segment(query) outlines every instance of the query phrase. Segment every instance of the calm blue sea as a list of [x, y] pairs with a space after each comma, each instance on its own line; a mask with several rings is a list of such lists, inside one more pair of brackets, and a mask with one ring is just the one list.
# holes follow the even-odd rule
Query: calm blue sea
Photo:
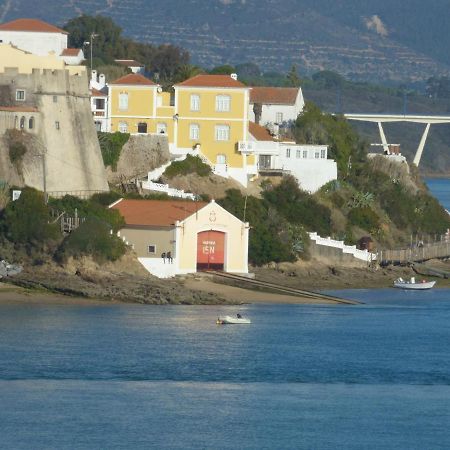
[[[450, 290], [437, 289], [427, 292], [407, 292], [391, 289], [341, 291], [340, 295], [365, 302], [359, 306], [251, 305], [238, 307], [110, 305], [100, 306], [76, 306], [0, 305], [0, 449], [395, 449], [449, 449], [450, 442]], [[253, 324], [248, 326], [216, 326], [217, 315], [238, 313], [251, 317]], [[443, 185], [436, 183], [435, 187], [450, 196], [450, 183]]]

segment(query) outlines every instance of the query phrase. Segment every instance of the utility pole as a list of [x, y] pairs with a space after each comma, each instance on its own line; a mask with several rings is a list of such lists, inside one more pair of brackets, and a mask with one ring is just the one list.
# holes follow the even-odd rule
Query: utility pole
[[91, 32], [90, 39], [90, 69], [92, 74], [93, 66], [93, 46], [94, 40], [97, 36], [98, 38], [98, 34]]
[[43, 183], [44, 201], [46, 205], [48, 202], [47, 190], [46, 177], [46, 162], [45, 151], [44, 151], [41, 156], [42, 160], [43, 172]]

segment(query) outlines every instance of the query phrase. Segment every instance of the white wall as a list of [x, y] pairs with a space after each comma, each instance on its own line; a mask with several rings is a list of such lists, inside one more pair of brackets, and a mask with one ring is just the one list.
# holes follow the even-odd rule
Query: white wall
[[[277, 121], [276, 117], [278, 112], [283, 114], [283, 121], [287, 121], [296, 120], [298, 116], [302, 111], [304, 107], [304, 101], [303, 94], [300, 88], [296, 101], [295, 105], [267, 104], [262, 104], [262, 112], [260, 121], [260, 125], [264, 126], [271, 123], [276, 123]], [[253, 111], [253, 104], [251, 103], [248, 109], [248, 116], [250, 121], [255, 122], [255, 115]]]
[[67, 35], [60, 33], [31, 32], [21, 31], [12, 31], [0, 30], [0, 40], [4, 43], [10, 43], [18, 48], [39, 56], [45, 56], [53, 51], [57, 57], [61, 54], [63, 50], [67, 48]]

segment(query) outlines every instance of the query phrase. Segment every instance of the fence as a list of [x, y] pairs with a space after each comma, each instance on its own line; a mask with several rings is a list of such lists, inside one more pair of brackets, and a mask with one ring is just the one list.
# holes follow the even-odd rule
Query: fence
[[183, 190], [176, 189], [174, 188], [170, 188], [168, 184], [157, 183], [150, 181], [143, 181], [141, 187], [144, 189], [159, 192], [165, 193], [171, 197], [176, 197], [186, 199], [197, 200], [197, 196], [192, 193], [187, 193]]
[[423, 244], [422, 246], [413, 246], [404, 249], [390, 250], [383, 250], [378, 253], [378, 259], [381, 265], [396, 264], [404, 264], [410, 262], [419, 262], [434, 259], [445, 258], [450, 257], [450, 242], [439, 242], [427, 244]]

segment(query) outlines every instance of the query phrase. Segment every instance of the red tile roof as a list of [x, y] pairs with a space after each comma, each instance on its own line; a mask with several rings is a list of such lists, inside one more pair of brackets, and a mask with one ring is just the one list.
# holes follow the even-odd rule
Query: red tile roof
[[107, 97], [108, 94], [105, 92], [100, 91], [94, 88], [92, 88], [90, 89], [91, 93], [91, 96], [94, 97]]
[[145, 200], [123, 199], [111, 207], [118, 210], [124, 218], [127, 225], [148, 226], [169, 226], [174, 225], [177, 220], [180, 221], [185, 219], [201, 209], [208, 204], [204, 202], [194, 202], [170, 200], [165, 201], [157, 200]]
[[253, 122], [249, 121], [249, 133], [258, 141], [274, 141], [274, 138], [272, 137], [267, 129]]
[[121, 65], [129, 67], [144, 67], [144, 64], [141, 63], [135, 60], [120, 59], [116, 59], [115, 62]]
[[34, 107], [30, 106], [0, 106], [0, 111], [22, 112], [38, 112], [38, 109]]
[[209, 87], [232, 88], [244, 88], [246, 87], [241, 81], [235, 80], [229, 75], [216, 75], [200, 74], [186, 80], [182, 82], [177, 84], [176, 86], [198, 87]]
[[113, 85], [141, 85], [156, 86], [156, 84], [152, 81], [145, 77], [139, 74], [135, 74], [133, 73], [124, 76], [108, 84]]
[[275, 104], [287, 104], [291, 105], [295, 104], [296, 99], [300, 88], [290, 88], [268, 87], [252, 87], [250, 94], [250, 103]]
[[0, 24], [0, 30], [9, 31], [19, 31], [36, 32], [59, 33], [68, 34], [67, 32], [61, 29], [47, 23], [38, 19], [32, 19], [22, 18], [24, 19], [19, 19], [6, 23]]
[[81, 51], [81, 49], [75, 48], [67, 48], [62, 51], [61, 56], [73, 56], [75, 57], [79, 55]]

